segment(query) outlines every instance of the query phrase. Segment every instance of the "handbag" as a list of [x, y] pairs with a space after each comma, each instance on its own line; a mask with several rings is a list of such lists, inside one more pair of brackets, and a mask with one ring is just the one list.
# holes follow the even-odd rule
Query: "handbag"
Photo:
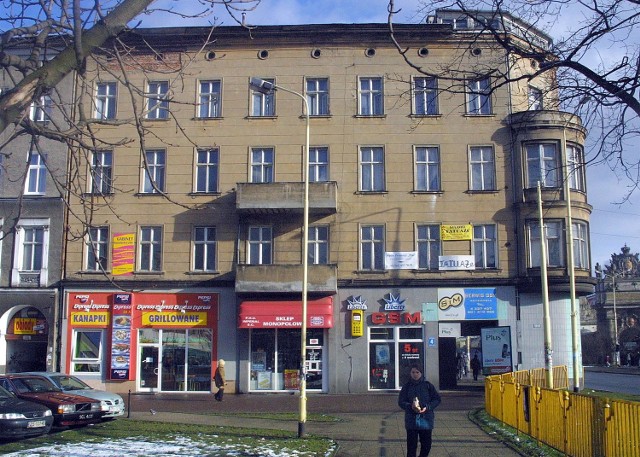
[[422, 414], [416, 414], [415, 419], [415, 423], [417, 431], [418, 430], [427, 430], [430, 428], [428, 419]]

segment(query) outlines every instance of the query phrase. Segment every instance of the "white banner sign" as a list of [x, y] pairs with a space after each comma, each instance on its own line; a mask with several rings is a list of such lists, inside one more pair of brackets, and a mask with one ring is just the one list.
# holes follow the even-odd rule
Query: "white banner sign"
[[411, 269], [418, 269], [418, 255], [417, 251], [411, 251], [409, 252], [385, 252], [385, 269], [388, 270]]
[[473, 255], [453, 255], [449, 256], [439, 256], [439, 270], [475, 270], [475, 260]]

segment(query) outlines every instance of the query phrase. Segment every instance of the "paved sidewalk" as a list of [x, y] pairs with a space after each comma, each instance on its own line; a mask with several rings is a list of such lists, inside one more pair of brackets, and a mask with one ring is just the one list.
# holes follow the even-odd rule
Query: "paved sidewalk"
[[[347, 395], [309, 394], [307, 402], [308, 413], [323, 413], [340, 417], [344, 421], [336, 423], [322, 423], [310, 421], [306, 423], [305, 433], [324, 436], [334, 439], [339, 445], [338, 457], [402, 457], [406, 456], [403, 412], [397, 406], [397, 393], [380, 394], [376, 393]], [[256, 428], [268, 428], [288, 430], [296, 434], [298, 427], [297, 421], [280, 421], [233, 416], [233, 412], [298, 412], [299, 399], [296, 395], [276, 394], [226, 394], [223, 402], [216, 402], [211, 394], [131, 394], [131, 418], [143, 420]], [[483, 405], [483, 390], [477, 389], [473, 391], [442, 391], [443, 402], [436, 412], [436, 428], [434, 432], [434, 443], [430, 457], [502, 457], [519, 456], [517, 452], [497, 441], [478, 428], [467, 416], [469, 411]], [[222, 415], [210, 415], [218, 410]]]

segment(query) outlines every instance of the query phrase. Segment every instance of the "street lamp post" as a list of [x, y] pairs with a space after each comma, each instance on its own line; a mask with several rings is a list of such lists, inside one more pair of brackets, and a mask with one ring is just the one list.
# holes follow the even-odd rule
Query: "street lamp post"
[[309, 208], [309, 169], [310, 119], [308, 102], [306, 97], [300, 93], [277, 85], [271, 82], [258, 78], [251, 78], [249, 85], [252, 89], [264, 94], [269, 94], [276, 90], [281, 90], [297, 96], [303, 100], [306, 124], [306, 135], [303, 162], [304, 196], [303, 208], [302, 259], [303, 276], [302, 281], [302, 312], [301, 335], [301, 364], [300, 368], [301, 372], [299, 388], [300, 392], [299, 409], [298, 438], [305, 436], [305, 428], [307, 417], [306, 376], [307, 378], [306, 355], [307, 332], [308, 284], [308, 244]]
[[604, 277], [609, 277], [612, 281], [613, 303], [614, 327], [614, 345], [614, 366], [620, 366], [620, 347], [618, 333], [617, 309], [616, 296], [616, 273], [611, 274], [603, 273], [605, 272], [596, 268], [596, 273], [598, 273]]

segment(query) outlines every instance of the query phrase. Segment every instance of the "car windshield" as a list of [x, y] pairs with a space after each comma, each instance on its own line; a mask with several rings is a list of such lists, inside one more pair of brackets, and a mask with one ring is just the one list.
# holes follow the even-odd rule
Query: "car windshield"
[[4, 400], [7, 399], [11, 398], [15, 398], [15, 397], [12, 393], [8, 391], [4, 388], [0, 386], [0, 399]]
[[21, 393], [34, 392], [58, 392], [61, 390], [47, 379], [38, 377], [26, 377], [22, 378], [14, 378], [13, 381], [17, 391]]
[[51, 378], [56, 385], [65, 391], [74, 390], [88, 390], [92, 389], [91, 387], [79, 379], [75, 377], [71, 376], [51, 376]]

